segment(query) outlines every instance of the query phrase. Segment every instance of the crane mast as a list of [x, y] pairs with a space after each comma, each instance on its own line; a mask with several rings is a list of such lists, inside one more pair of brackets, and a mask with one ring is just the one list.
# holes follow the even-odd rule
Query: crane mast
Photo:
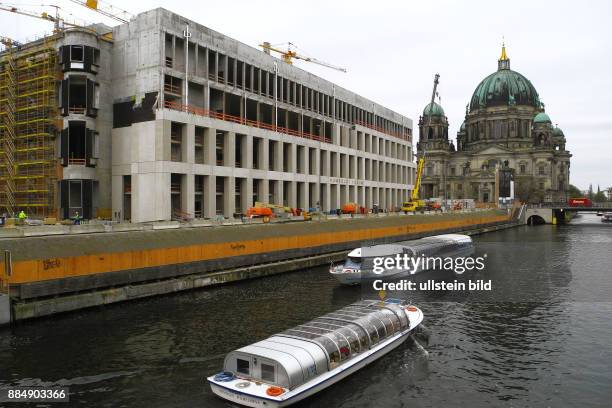
[[[423, 171], [424, 171], [425, 158], [426, 154], [426, 147], [425, 147], [421, 156], [418, 160], [414, 187], [410, 197], [410, 201], [404, 202], [401, 209], [404, 213], [417, 211], [423, 209], [427, 206], [426, 202], [419, 199]], [[431, 120], [434, 102], [440, 75], [439, 74], [435, 74], [433, 90], [429, 107], [430, 111], [427, 124], [429, 127], [431, 124]]]

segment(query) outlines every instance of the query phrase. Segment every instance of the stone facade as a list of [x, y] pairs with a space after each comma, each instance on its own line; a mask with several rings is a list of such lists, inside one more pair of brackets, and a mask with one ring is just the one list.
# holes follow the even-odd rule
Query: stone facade
[[428, 104], [419, 120], [419, 140], [417, 148], [419, 154], [427, 153], [421, 190], [423, 198], [435, 198], [458, 199], [471, 198], [481, 202], [495, 202], [498, 196], [497, 174], [499, 169], [509, 168], [514, 178], [514, 197], [525, 202], [558, 202], [566, 200], [569, 184], [570, 154], [566, 147], [565, 137], [561, 129], [553, 126], [535, 89], [528, 79], [517, 72], [510, 70], [510, 62], [503, 47], [497, 71], [486, 78], [478, 85], [466, 110], [465, 120], [457, 134], [457, 147], [448, 139], [448, 121], [441, 106], [436, 103], [432, 109]]

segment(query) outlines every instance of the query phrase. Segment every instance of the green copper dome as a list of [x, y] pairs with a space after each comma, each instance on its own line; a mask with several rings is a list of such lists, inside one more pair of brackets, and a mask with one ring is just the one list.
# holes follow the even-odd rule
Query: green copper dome
[[529, 80], [521, 74], [510, 69], [510, 62], [505, 53], [505, 49], [502, 49], [502, 56], [498, 62], [498, 70], [481, 81], [474, 92], [471, 99], [469, 108], [470, 112], [482, 108], [495, 106], [526, 105], [540, 108], [540, 103], [538, 93]]
[[443, 108], [438, 104], [434, 102], [433, 105], [433, 110], [431, 107], [431, 103], [427, 105], [423, 111], [423, 116], [429, 116], [427, 115], [431, 114], [434, 116], [445, 116], [445, 114]]
[[460, 125], [460, 130], [461, 132], [465, 130], [465, 122], [462, 122], [461, 127]]
[[536, 123], [551, 123], [551, 119], [550, 118], [546, 113], [542, 112], [540, 112], [534, 117], [533, 121], [534, 125]]
[[563, 132], [559, 127], [555, 127], [553, 130], [553, 135], [559, 137], [564, 137], [564, 133]]

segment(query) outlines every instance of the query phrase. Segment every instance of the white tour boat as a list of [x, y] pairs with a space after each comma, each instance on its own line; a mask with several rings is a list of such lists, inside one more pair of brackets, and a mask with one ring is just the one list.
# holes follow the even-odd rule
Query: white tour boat
[[355, 303], [306, 323], [229, 353], [225, 358], [223, 372], [207, 378], [213, 392], [217, 395], [235, 403], [251, 407], [284, 407], [304, 399], [339, 381], [394, 349], [405, 341], [423, 320], [423, 315], [420, 309], [395, 299], [388, 299], [384, 301], [367, 300]]
[[364, 280], [382, 279], [389, 280], [421, 272], [427, 270], [425, 263], [420, 263], [416, 269], [404, 269], [392, 268], [386, 269], [380, 274], [374, 274], [372, 270], [374, 258], [394, 258], [398, 255], [402, 256], [406, 253], [410, 258], [429, 257], [454, 258], [471, 256], [474, 252], [474, 245], [470, 236], [461, 234], [444, 234], [407, 241], [356, 248], [350, 252], [343, 264], [334, 265], [330, 266], [330, 274], [342, 284], [351, 285], [358, 285]]

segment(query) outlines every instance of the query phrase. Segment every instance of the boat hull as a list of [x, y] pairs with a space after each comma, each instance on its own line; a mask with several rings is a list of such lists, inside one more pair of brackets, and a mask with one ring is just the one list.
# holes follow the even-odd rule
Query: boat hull
[[244, 393], [228, 387], [225, 387], [211, 377], [208, 378], [212, 392], [220, 397], [238, 404], [249, 407], [285, 407], [294, 404], [315, 394], [338, 382], [385, 355], [404, 343], [410, 335], [423, 320], [422, 312], [419, 310], [417, 316], [411, 316], [411, 321], [410, 328], [384, 341], [351, 362], [340, 366], [278, 397], [270, 397], [254, 395], [251, 393]]

